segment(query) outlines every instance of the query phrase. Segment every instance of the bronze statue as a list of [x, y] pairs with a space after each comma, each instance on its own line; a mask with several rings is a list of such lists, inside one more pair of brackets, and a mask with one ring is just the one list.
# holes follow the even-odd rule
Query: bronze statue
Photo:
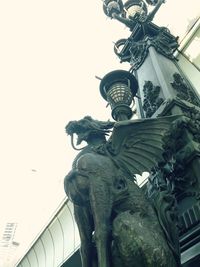
[[[71, 136], [73, 145], [73, 134], [76, 133], [78, 137], [77, 145], [86, 140], [87, 144], [77, 156], [73, 163], [72, 169], [65, 178], [64, 185], [66, 194], [74, 204], [74, 212], [80, 235], [81, 245], [80, 249], [82, 262], [82, 267], [175, 267], [179, 266], [178, 245], [174, 243], [166, 233], [167, 229], [173, 229], [176, 234], [175, 218], [169, 213], [168, 206], [165, 205], [165, 210], [168, 210], [168, 215], [160, 224], [154, 209], [141, 190], [135, 182], [135, 174], [141, 174], [145, 171], [149, 172], [161, 158], [164, 133], [168, 130], [175, 116], [132, 121], [129, 120], [120, 122], [103, 122], [95, 120], [88, 116], [78, 121], [71, 121], [66, 127], [66, 132]], [[112, 135], [106, 139], [112, 129]], [[170, 227], [165, 226], [170, 223]]]

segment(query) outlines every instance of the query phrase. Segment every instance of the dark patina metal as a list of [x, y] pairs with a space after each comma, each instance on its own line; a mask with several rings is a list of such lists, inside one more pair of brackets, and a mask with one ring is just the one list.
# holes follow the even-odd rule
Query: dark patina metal
[[[78, 138], [78, 143], [85, 140], [88, 144], [78, 155], [73, 163], [73, 167], [65, 179], [65, 191], [74, 204], [75, 217], [79, 230], [81, 241], [81, 255], [83, 267], [119, 267], [124, 266], [135, 267], [174, 267], [178, 266], [178, 246], [173, 241], [174, 234], [177, 233], [176, 224], [176, 217], [173, 210], [173, 202], [166, 192], [157, 195], [154, 205], [156, 207], [155, 203], [159, 203], [162, 213], [158, 217], [150, 202], [146, 199], [142, 190], [138, 187], [134, 181], [135, 174], [142, 174], [143, 171], [150, 171], [157, 161], [162, 159], [162, 155], [163, 136], [177, 116], [155, 119], [151, 119], [132, 121], [124, 121], [113, 124], [94, 120], [90, 117], [86, 117], [79, 121], [73, 121], [68, 124], [66, 128], [67, 133], [71, 135], [77, 134]], [[111, 127], [113, 127], [112, 135], [107, 141], [105, 137]]]

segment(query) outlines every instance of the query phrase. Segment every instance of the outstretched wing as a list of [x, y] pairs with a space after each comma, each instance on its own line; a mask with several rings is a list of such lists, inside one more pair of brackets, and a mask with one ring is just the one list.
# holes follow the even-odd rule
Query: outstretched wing
[[173, 121], [181, 117], [178, 115], [176, 116], [163, 117], [151, 119], [146, 119], [130, 121], [124, 121], [115, 123], [110, 141], [109, 142], [109, 150], [113, 159], [117, 164], [119, 166], [127, 171], [131, 174], [141, 174], [146, 171], [149, 172], [156, 163], [160, 160], [162, 160], [163, 144], [163, 139], [164, 135], [169, 129]]

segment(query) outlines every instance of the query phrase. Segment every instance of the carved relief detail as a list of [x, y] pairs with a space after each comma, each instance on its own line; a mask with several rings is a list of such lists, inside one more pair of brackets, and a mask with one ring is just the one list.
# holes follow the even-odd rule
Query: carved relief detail
[[[200, 111], [194, 107], [187, 110], [188, 111], [183, 111], [184, 115], [188, 117], [189, 119], [185, 122], [185, 126], [190, 133], [193, 140], [194, 141], [198, 143], [200, 143]], [[199, 147], [200, 149], [200, 144]]]
[[165, 137], [165, 143], [163, 157], [163, 161], [160, 161], [157, 166], [153, 171], [150, 177], [150, 184], [149, 191], [153, 188], [161, 188], [165, 185], [174, 195], [175, 193], [177, 199], [182, 199], [184, 194], [188, 192], [194, 191], [194, 187], [197, 182], [197, 178], [186, 171], [186, 166], [189, 159], [196, 153], [200, 153], [200, 113], [196, 108], [192, 108], [187, 111], [183, 112], [187, 115], [182, 118], [177, 120], [173, 123], [169, 133]]
[[145, 81], [145, 83], [143, 87], [144, 97], [143, 106], [144, 112], [145, 110], [146, 117], [151, 117], [154, 113], [160, 106], [163, 103], [164, 99], [160, 97], [159, 98], [160, 90], [160, 86], [154, 86], [152, 82], [150, 81]]
[[177, 93], [177, 97], [179, 97], [179, 98], [187, 101], [195, 105], [200, 106], [200, 101], [195, 94], [192, 89], [187, 85], [182, 76], [178, 73], [174, 73], [173, 76], [173, 82], [171, 82], [172, 87], [175, 89]]

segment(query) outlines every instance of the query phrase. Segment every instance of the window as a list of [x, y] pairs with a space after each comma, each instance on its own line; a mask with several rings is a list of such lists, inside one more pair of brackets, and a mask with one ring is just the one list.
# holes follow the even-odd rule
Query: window
[[194, 34], [188, 43], [182, 51], [183, 54], [187, 57], [190, 62], [192, 62], [195, 67], [200, 71], [200, 27], [199, 27]]

